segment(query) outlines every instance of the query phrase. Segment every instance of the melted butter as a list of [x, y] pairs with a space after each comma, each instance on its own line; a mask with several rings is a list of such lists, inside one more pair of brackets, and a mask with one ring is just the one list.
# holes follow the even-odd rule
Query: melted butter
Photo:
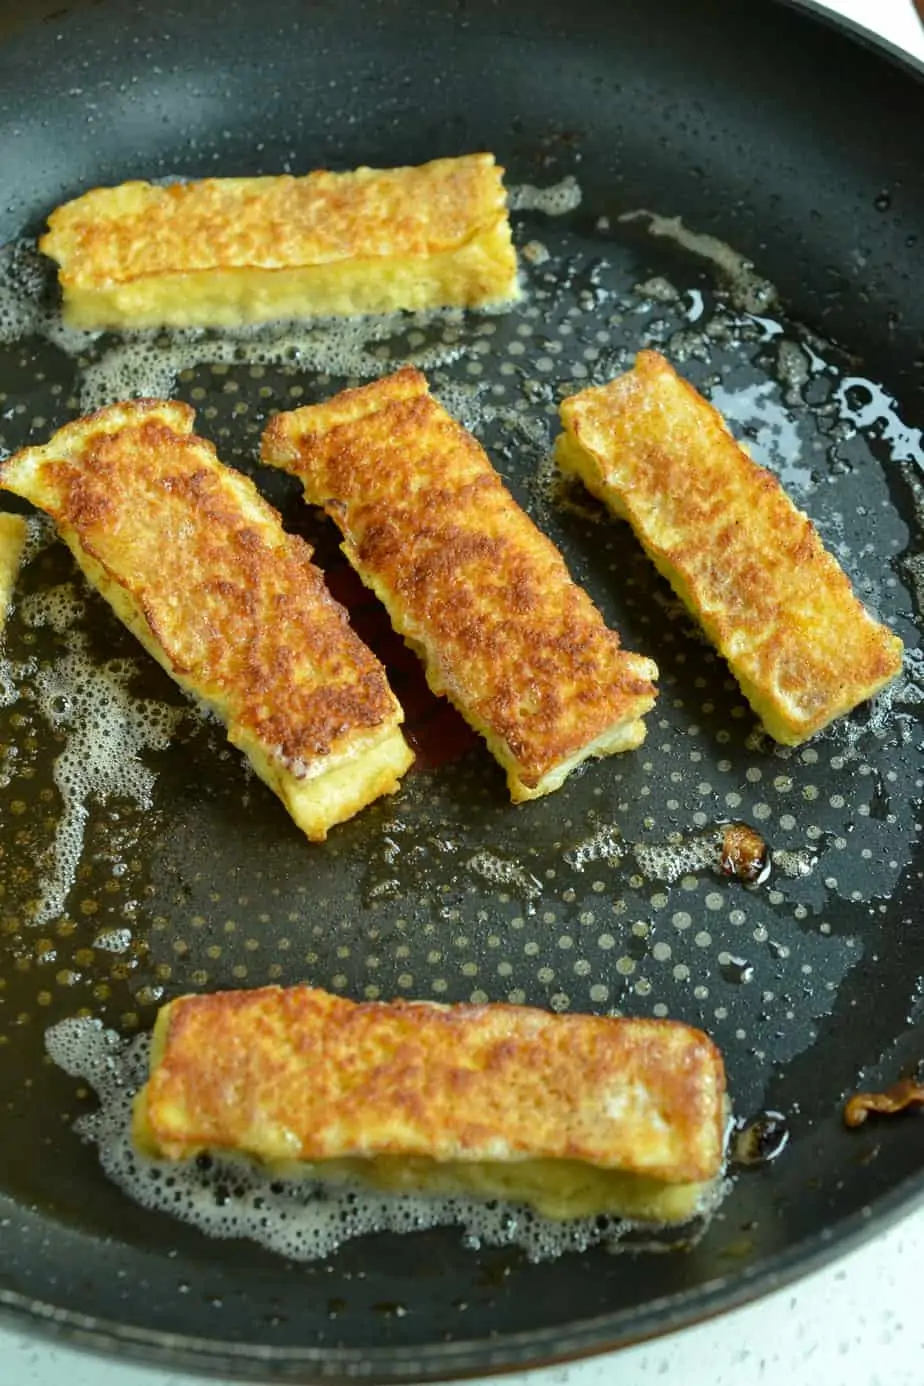
[[492, 884], [510, 889], [534, 908], [533, 902], [542, 894], [542, 883], [530, 872], [516, 862], [500, 856], [487, 849], [482, 849], [469, 858], [466, 865], [470, 871]]
[[774, 471], [785, 487], [798, 491], [810, 487], [812, 467], [804, 458], [802, 440], [792, 414], [779, 397], [779, 388], [774, 381], [761, 381], [733, 390], [722, 384], [711, 390], [710, 401], [728, 422], [737, 437], [743, 437], [750, 453], [756, 461]]
[[841, 418], [857, 428], [870, 429], [887, 445], [894, 460], [900, 462], [913, 462], [924, 468], [924, 430], [905, 424], [900, 417], [898, 403], [883, 387], [865, 377], [852, 376], [839, 380], [834, 396]]
[[537, 211], [553, 216], [564, 215], [574, 210], [581, 204], [582, 194], [579, 184], [573, 176], [567, 176], [557, 184], [541, 188], [528, 184], [516, 185], [508, 189], [508, 206], [511, 211]]
[[[37, 704], [53, 729], [64, 736], [64, 746], [54, 761], [53, 775], [62, 800], [52, 847], [39, 879], [39, 896], [34, 902], [30, 922], [37, 926], [62, 916], [82, 854], [90, 800], [106, 804], [112, 797], [128, 798], [140, 811], [150, 810], [155, 776], [142, 759], [143, 751], [165, 749], [184, 711], [154, 700], [134, 698], [128, 687], [137, 667], [130, 661], [117, 659], [100, 663], [91, 657], [81, 633], [71, 630], [69, 651], [53, 665], [42, 666], [33, 675]], [[60, 589], [51, 589], [47, 603], [41, 593], [32, 598], [33, 619], [37, 624], [47, 615], [49, 623], [62, 620]]]
[[[425, 312], [317, 321], [303, 324], [287, 323], [225, 330], [220, 336], [200, 329], [128, 333], [81, 373], [80, 412], [89, 412], [115, 401], [133, 397], [166, 398], [173, 393], [180, 373], [202, 365], [258, 365], [295, 366], [305, 371], [363, 380], [376, 378], [395, 367], [389, 351], [381, 349], [395, 337], [455, 319], [459, 310], [434, 310]], [[403, 350], [400, 360], [426, 371], [455, 361], [462, 351], [457, 345], [442, 343]]]
[[[768, 881], [774, 856], [760, 834], [747, 823], [725, 823], [691, 834], [676, 833], [666, 842], [625, 842], [614, 824], [606, 825], [565, 853], [565, 861], [580, 873], [590, 862], [601, 861], [614, 866], [630, 862], [650, 880], [671, 884], [688, 875], [707, 871], [751, 885], [761, 885]], [[785, 863], [784, 875], [807, 875], [814, 862], [813, 858], [790, 852], [783, 855]]]
[[623, 223], [646, 220], [648, 233], [655, 237], [668, 238], [684, 249], [715, 264], [728, 279], [733, 304], [744, 312], [758, 314], [777, 302], [777, 293], [774, 287], [756, 272], [754, 264], [726, 243], [711, 235], [696, 232], [687, 227], [680, 216], [667, 217], [646, 209], [634, 209], [621, 215], [618, 220]]

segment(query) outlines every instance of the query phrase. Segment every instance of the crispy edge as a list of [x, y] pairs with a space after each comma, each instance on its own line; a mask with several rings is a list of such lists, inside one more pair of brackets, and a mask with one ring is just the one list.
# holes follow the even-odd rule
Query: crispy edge
[[3, 511], [0, 515], [0, 639], [3, 636], [6, 620], [20, 568], [28, 532], [27, 521], [21, 516]]

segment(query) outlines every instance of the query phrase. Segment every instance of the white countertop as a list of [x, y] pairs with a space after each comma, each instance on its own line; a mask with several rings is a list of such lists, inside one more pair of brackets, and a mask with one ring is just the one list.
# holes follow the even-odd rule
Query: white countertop
[[[506, 1386], [644, 1386], [661, 1379], [689, 1386], [738, 1386], [776, 1381], [796, 1386], [924, 1386], [924, 1312], [920, 1279], [924, 1262], [924, 1213], [924, 1208], [824, 1270], [749, 1307], [665, 1339], [569, 1367], [554, 1368], [505, 1377]], [[0, 1326], [0, 1386], [163, 1386], [197, 1386], [201, 1378], [100, 1359]], [[924, 34], [914, 15], [911, 0], [834, 0], [828, 5], [924, 59]]]

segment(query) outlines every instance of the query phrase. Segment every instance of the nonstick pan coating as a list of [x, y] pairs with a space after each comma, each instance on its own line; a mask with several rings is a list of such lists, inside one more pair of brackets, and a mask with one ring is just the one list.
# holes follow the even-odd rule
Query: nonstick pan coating
[[[3, 1109], [0, 1299], [22, 1315], [92, 1344], [252, 1378], [426, 1378], [571, 1356], [662, 1332], [767, 1290], [900, 1212], [924, 1192], [924, 1122], [914, 1117], [846, 1133], [839, 1104], [860, 1079], [886, 1083], [922, 1057], [924, 949], [918, 819], [923, 778], [916, 678], [922, 387], [924, 193], [919, 166], [924, 94], [919, 75], [807, 15], [772, 3], [590, 3], [266, 3], [0, 8], [7, 32], [0, 53], [0, 240], [35, 235], [50, 207], [90, 185], [133, 177], [251, 173], [411, 162], [484, 147], [495, 151], [516, 188], [577, 178], [584, 200], [568, 215], [516, 214], [530, 294], [513, 316], [402, 327], [378, 343], [380, 367], [430, 350], [436, 388], [476, 428], [512, 486], [626, 639], [661, 663], [663, 692], [642, 751], [592, 767], [551, 798], [514, 812], [488, 756], [425, 700], [372, 605], [355, 620], [394, 664], [430, 762], [403, 791], [309, 848], [209, 727], [181, 714], [172, 744], [142, 757], [155, 776], [148, 810], [119, 797], [91, 806], [81, 867], [63, 918], [23, 924], [61, 809], [51, 766], [71, 729], [27, 695], [0, 708]], [[722, 1211], [695, 1248], [666, 1255], [611, 1255], [602, 1247], [533, 1265], [517, 1249], [465, 1246], [458, 1228], [349, 1242], [326, 1263], [291, 1264], [246, 1241], [211, 1241], [183, 1223], [139, 1210], [106, 1180], [70, 1123], [91, 1102], [41, 1055], [45, 1026], [84, 1007], [121, 1031], [150, 1026], [158, 999], [186, 990], [303, 979], [356, 995], [513, 998], [551, 1007], [669, 1014], [705, 1025], [725, 1049], [737, 1113], [780, 1112], [790, 1139], [778, 1160], [738, 1172]], [[867, 600], [899, 630], [913, 654], [897, 696], [792, 756], [761, 741], [728, 678], [623, 532], [580, 497], [554, 496], [545, 462], [558, 395], [623, 366], [643, 343], [659, 344], [717, 401], [812, 514]], [[262, 475], [254, 461], [260, 426], [272, 409], [329, 395], [356, 372], [304, 354], [258, 363], [189, 366], [176, 385], [225, 459], [249, 471], [338, 574], [330, 533], [314, 528], [284, 477]], [[0, 348], [0, 445], [9, 450], [76, 413], [88, 366], [38, 338]], [[770, 883], [753, 893], [704, 869], [662, 881], [633, 847], [702, 831], [729, 816], [754, 821], [781, 856]], [[68, 644], [29, 616], [30, 591], [74, 580], [64, 551], [51, 546], [27, 568], [7, 651], [38, 688]], [[722, 241], [757, 267], [712, 260], [621, 216], [644, 208]], [[96, 667], [137, 653], [98, 601], [77, 620]], [[126, 694], [182, 708], [167, 679], [137, 658]], [[622, 857], [578, 863], [576, 848], [615, 824]]]

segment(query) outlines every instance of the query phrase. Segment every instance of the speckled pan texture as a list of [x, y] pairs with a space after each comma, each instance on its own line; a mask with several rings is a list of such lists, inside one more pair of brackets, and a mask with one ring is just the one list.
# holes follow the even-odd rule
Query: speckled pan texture
[[[52, 21], [90, 62], [94, 96], [71, 96], [85, 124], [71, 164], [58, 152], [0, 221], [0, 448], [42, 441], [75, 414], [124, 395], [175, 395], [196, 407], [198, 429], [281, 510], [285, 527], [308, 538], [358, 630], [385, 663], [418, 758], [399, 791], [309, 846], [265, 787], [87, 589], [66, 550], [34, 521], [0, 656], [0, 1094], [7, 1125], [0, 1160], [0, 1215], [7, 1217], [0, 1295], [23, 1307], [23, 1296], [131, 1327], [137, 1346], [187, 1360], [245, 1374], [374, 1370], [407, 1378], [568, 1354], [663, 1328], [771, 1283], [905, 1200], [924, 1156], [924, 1123], [914, 1116], [847, 1134], [839, 1110], [848, 1090], [891, 1080], [923, 1056], [924, 956], [918, 841], [924, 773], [919, 615], [924, 569], [921, 406], [899, 277], [924, 226], [895, 165], [887, 182], [857, 131], [843, 193], [819, 193], [818, 153], [798, 154], [783, 113], [758, 172], [743, 151], [746, 106], [711, 106], [706, 69], [746, 40], [729, 4], [720, 46], [681, 90], [675, 72], [694, 14], [678, 2], [649, 62], [648, 105], [629, 64], [647, 52], [646, 25], [627, 4], [619, 90], [587, 75], [624, 162], [581, 124], [574, 94], [552, 99], [558, 63], [589, 59], [551, 5], [512, 8], [503, 33], [486, 5], [454, 33], [464, 71], [488, 48], [498, 91], [494, 122], [471, 115], [456, 76], [437, 97], [428, 141], [399, 135], [420, 99], [424, 51], [402, 57], [399, 8], [377, 7], [355, 55], [318, 19], [336, 61], [321, 66], [344, 89], [282, 134], [263, 73], [250, 112], [270, 125], [263, 150], [233, 110], [242, 71], [224, 31], [197, 75], [183, 69], [177, 35], [206, 32], [179, 14], [138, 19], [140, 70], [122, 39], [104, 56], [102, 12]], [[90, 1085], [43, 1059], [45, 1030], [80, 1013], [131, 1039], [151, 1027], [159, 1003], [183, 992], [301, 981], [352, 997], [528, 1003], [556, 1010], [673, 1017], [705, 1028], [724, 1051], [735, 1112], [743, 1124], [763, 1114], [764, 1160], [733, 1166], [730, 1193], [696, 1245], [667, 1255], [618, 1255], [614, 1228], [583, 1229], [559, 1259], [508, 1215], [406, 1235], [354, 1236], [325, 1259], [295, 1263], [270, 1250], [251, 1182], [202, 1171], [212, 1212], [195, 1227], [166, 1213], [172, 1185], [138, 1209], [101, 1171], [96, 1147], [72, 1129], [96, 1105]], [[410, 362], [424, 370], [435, 395], [482, 443], [516, 499], [556, 545], [626, 647], [658, 662], [661, 688], [641, 749], [584, 767], [547, 799], [512, 807], [498, 765], [455, 713], [428, 692], [418, 664], [339, 555], [336, 531], [304, 506], [297, 481], [258, 464], [260, 435], [271, 413], [323, 400]], [[309, 168], [320, 150], [338, 167], [424, 158], [488, 146], [506, 166], [525, 295], [506, 313], [449, 312], [223, 335], [88, 336], [62, 329], [54, 308], [53, 269], [29, 248], [45, 210], [95, 180]], [[797, 749], [762, 735], [734, 680], [622, 524], [553, 468], [560, 399], [627, 369], [644, 346], [655, 346], [710, 400], [813, 520], [865, 604], [905, 642], [905, 669], [885, 694]], [[823, 73], [833, 44], [874, 110], [892, 76], [844, 40], [781, 8], [755, 6], [761, 89], [780, 91], [766, 51], [797, 52], [807, 79]], [[167, 111], [163, 135], [148, 128], [133, 158], [93, 133], [143, 69], [145, 111]], [[722, 824], [734, 819], [759, 831], [774, 857], [768, 877], [752, 887], [721, 870]], [[357, 94], [387, 60], [407, 84], [386, 137]], [[174, 93], [219, 90], [217, 117], [180, 117], [151, 74], [158, 60]], [[271, 5], [281, 90], [295, 8]], [[542, 40], [533, 71], [510, 43], [530, 27]], [[613, 20], [588, 2], [581, 14], [601, 45]], [[909, 76], [888, 98], [920, 111], [920, 92]], [[31, 30], [18, 39], [23, 74], [43, 47]], [[246, 11], [232, 7], [227, 30], [253, 37]], [[837, 240], [848, 207], [859, 228], [849, 249]], [[247, 1225], [254, 1241], [208, 1239], [201, 1226], [229, 1234]], [[109, 1052], [137, 1079], [138, 1049]], [[25, 128], [12, 107], [0, 104], [0, 130]], [[445, 21], [429, 15], [427, 35], [449, 39]], [[367, 143], [342, 123], [358, 108]]]

